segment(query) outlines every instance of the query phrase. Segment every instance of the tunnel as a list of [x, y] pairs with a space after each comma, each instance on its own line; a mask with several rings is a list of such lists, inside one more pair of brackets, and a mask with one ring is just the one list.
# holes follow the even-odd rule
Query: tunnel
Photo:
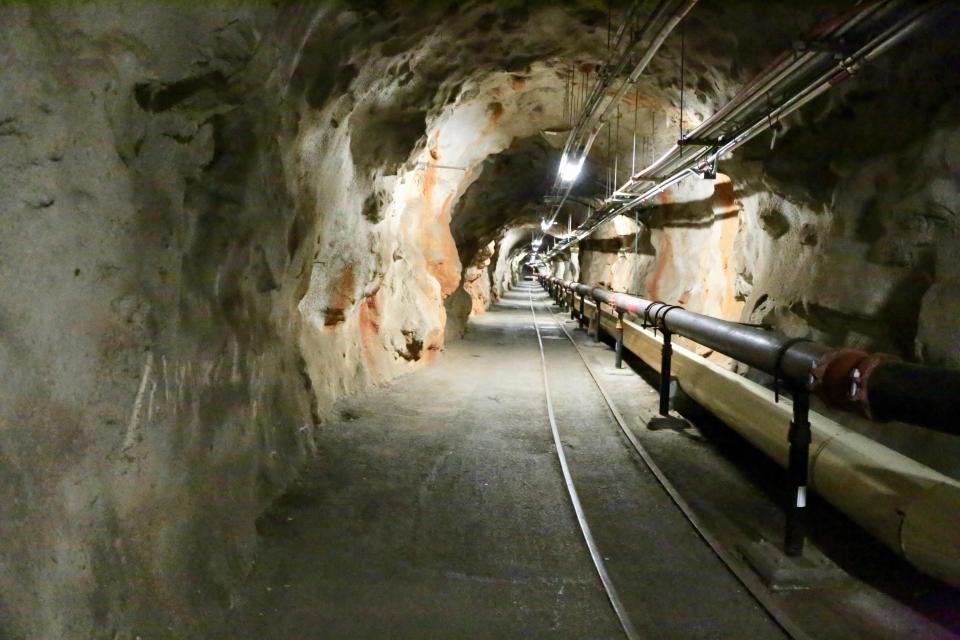
[[960, 7], [950, 0], [422, 0], [188, 3], [51, 0], [0, 5], [0, 640], [607, 638], [960, 639]]

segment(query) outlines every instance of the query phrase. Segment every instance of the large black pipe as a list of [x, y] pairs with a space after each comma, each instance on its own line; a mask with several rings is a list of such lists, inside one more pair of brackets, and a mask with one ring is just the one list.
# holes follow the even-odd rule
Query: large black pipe
[[950, 433], [960, 433], [960, 371], [956, 370], [901, 362], [896, 359], [853, 349], [834, 348], [806, 339], [789, 338], [777, 332], [695, 313], [678, 307], [596, 287], [546, 276], [548, 282], [631, 314], [771, 375], [793, 390], [812, 390], [833, 407], [844, 409], [861, 408], [866, 416], [878, 420], [899, 420]]
[[790, 338], [764, 329], [718, 319], [673, 307], [666, 313], [665, 304], [595, 287], [591, 293], [593, 299], [643, 318], [653, 320], [662, 315], [662, 326], [675, 334], [681, 335], [750, 366], [802, 387], [808, 386], [810, 373], [829, 348], [812, 342], [789, 344]]
[[960, 414], [957, 406], [960, 402], [960, 371], [893, 361], [878, 366], [869, 377], [866, 389], [866, 403], [870, 409], [872, 418], [878, 420], [895, 420], [918, 424], [944, 432], [960, 435]]

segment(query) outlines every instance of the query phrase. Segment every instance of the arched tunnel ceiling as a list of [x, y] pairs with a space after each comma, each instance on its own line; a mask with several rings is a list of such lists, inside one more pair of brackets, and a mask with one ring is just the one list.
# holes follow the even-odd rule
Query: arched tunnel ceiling
[[[333, 51], [328, 44], [339, 39], [315, 35], [309, 39], [294, 79], [309, 85], [306, 94], [311, 105], [321, 107], [322, 98], [338, 103], [335, 112], [350, 109], [351, 153], [360, 172], [392, 176], [405, 159], [405, 149], [430, 147], [431, 131], [466, 98], [484, 99], [509, 121], [517, 110], [529, 121], [522, 137], [532, 137], [531, 131], [566, 130], [561, 115], [564, 85], [571, 70], [589, 74], [602, 60], [608, 28], [606, 10], [587, 2], [562, 8], [547, 5], [498, 8], [477, 4], [426, 10], [444, 24], [442, 33], [415, 11], [389, 5], [370, 11], [351, 12], [333, 23], [355, 43], [371, 38], [382, 40], [370, 50], [357, 44]], [[821, 1], [798, 12], [794, 2], [757, 3], [701, 2], [687, 20], [685, 39], [687, 85], [685, 124], [688, 128], [704, 118], [795, 36], [844, 5], [840, 2]], [[544, 187], [551, 181], [557, 158], [534, 154], [535, 148], [547, 151], [544, 145], [506, 140], [504, 149], [468, 168], [451, 165], [434, 150], [422, 163], [435, 162], [444, 172], [467, 168], [452, 215], [452, 229], [463, 260], [495, 234], [492, 229], [535, 217], [535, 184]], [[672, 36], [652, 62], [635, 95], [628, 95], [617, 127], [619, 141], [600, 138], [577, 189], [584, 197], [602, 195], [610, 156], [615, 153], [623, 158], [622, 178], [628, 164], [638, 165], [678, 137], [679, 39]], [[540, 175], [531, 172], [525, 188], [509, 197], [514, 181], [475, 176], [518, 164], [523, 154], [544, 161]], [[367, 198], [364, 210], [376, 220], [389, 197], [378, 184], [376, 198]], [[500, 73], [509, 75], [509, 90], [483, 82], [482, 78]], [[770, 26], [761, 31], [741, 27], [761, 19]], [[526, 91], [528, 110], [510, 93]], [[636, 159], [632, 152], [634, 130], [638, 135]], [[484, 200], [490, 201], [484, 212], [473, 209]], [[475, 126], [496, 134], [496, 130], [477, 122]], [[338, 124], [342, 118], [334, 114], [329, 123]], [[582, 212], [574, 206], [575, 223]], [[419, 130], [426, 120], [426, 136]]]
[[463, 261], [469, 261], [478, 247], [496, 239], [502, 229], [507, 226], [539, 221], [540, 201], [552, 183], [550, 168], [556, 164], [558, 156], [538, 135], [515, 141], [509, 148], [483, 162], [479, 177], [470, 186], [459, 200], [452, 216], [451, 229]]
[[[569, 126], [563, 102], [569, 76], [594, 72], [607, 55], [608, 21], [626, 2], [363, 2], [345, 3], [4, 3], [0, 10], [0, 212], [0, 411], [4, 515], [1, 636], [9, 617], [13, 637], [170, 636], [168, 611], [185, 621], [221, 611], [249, 564], [261, 510], [317, 450], [317, 433], [337, 415], [337, 402], [436, 360], [455, 326], [511, 284], [512, 270], [539, 231], [539, 201], [557, 172], [557, 134]], [[908, 360], [960, 366], [960, 219], [960, 128], [957, 11], [946, 22], [886, 55], [788, 120], [773, 149], [769, 137], [759, 138], [722, 163], [718, 181], [691, 181], [656, 200], [639, 227], [623, 219], [603, 228], [561, 266], [589, 282], [603, 282], [734, 321], [765, 322], [793, 336], [895, 353]], [[570, 209], [580, 217], [584, 202], [601, 196], [611, 155], [619, 156], [622, 179], [637, 135], [638, 166], [675, 142], [680, 131], [705, 119], [801, 34], [854, 3], [841, 0], [702, 0], [684, 21], [685, 65], [684, 113], [680, 114], [680, 34], [672, 33], [621, 106], [619, 141], [600, 135]], [[899, 425], [875, 437], [956, 476], [957, 449]]]

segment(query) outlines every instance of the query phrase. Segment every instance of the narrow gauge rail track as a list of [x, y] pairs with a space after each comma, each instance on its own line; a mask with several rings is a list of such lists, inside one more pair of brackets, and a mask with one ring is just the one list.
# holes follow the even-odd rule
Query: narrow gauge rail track
[[[792, 618], [771, 596], [766, 587], [738, 555], [723, 546], [710, 532], [632, 432], [580, 347], [563, 322], [557, 318], [551, 301], [544, 305], [544, 311], [567, 339], [578, 355], [579, 359], [604, 401], [610, 419], [626, 439], [631, 451], [641, 460], [676, 507], [714, 554], [784, 633], [795, 640], [812, 640], [812, 636], [803, 631]], [[547, 414], [557, 454], [567, 490], [582, 535], [602, 585], [626, 637], [631, 640], [643, 638], [638, 632], [604, 562], [604, 557], [592, 533], [572, 475], [563, 446], [549, 386], [548, 366], [533, 295], [534, 286], [528, 289], [529, 304], [534, 328], [538, 342]]]

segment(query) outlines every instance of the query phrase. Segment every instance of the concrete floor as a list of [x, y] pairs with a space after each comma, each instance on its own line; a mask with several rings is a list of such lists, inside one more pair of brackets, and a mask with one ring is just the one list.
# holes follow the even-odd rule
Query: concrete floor
[[[341, 421], [322, 430], [319, 455], [300, 480], [259, 522], [261, 537], [256, 569], [235, 610], [234, 638], [619, 638], [624, 637], [594, 570], [566, 494], [546, 416], [539, 356], [526, 289], [519, 289], [476, 320], [464, 340], [451, 344], [437, 364], [341, 406]], [[630, 451], [578, 355], [545, 306], [546, 296], [534, 289], [560, 434], [586, 515], [610, 573], [637, 629], [648, 638], [784, 638], [782, 631], [700, 539], [642, 462]], [[679, 487], [727, 545], [779, 532], [777, 497], [756, 488], [768, 479], [751, 478], [725, 457], [698, 432], [645, 429], [657, 401], [651, 387], [631, 369], [613, 370], [611, 351], [579, 333], [575, 338], [623, 406], [651, 451], [664, 459]], [[837, 595], [783, 596], [813, 622], [811, 637], [888, 637], [857, 633], [837, 622], [826, 636], [816, 633]], [[861, 606], [852, 616], [897, 610], [893, 601], [848, 588], [847, 600]], [[928, 638], [920, 615], [895, 616], [890, 631]]]
[[[235, 621], [237, 638], [617, 638], [623, 636], [591, 564], [563, 485], [546, 418], [538, 352], [525, 291], [518, 291], [474, 323], [465, 341], [452, 344], [438, 363], [343, 408], [344, 421], [323, 430], [320, 455], [298, 483], [260, 522], [262, 538], [256, 568]], [[588, 386], [575, 352], [545, 312], [541, 317], [559, 424], [589, 521], [637, 628], [659, 638], [783, 637], [700, 540], [649, 475], [628, 452], [597, 397], [577, 402], [571, 392]]]

